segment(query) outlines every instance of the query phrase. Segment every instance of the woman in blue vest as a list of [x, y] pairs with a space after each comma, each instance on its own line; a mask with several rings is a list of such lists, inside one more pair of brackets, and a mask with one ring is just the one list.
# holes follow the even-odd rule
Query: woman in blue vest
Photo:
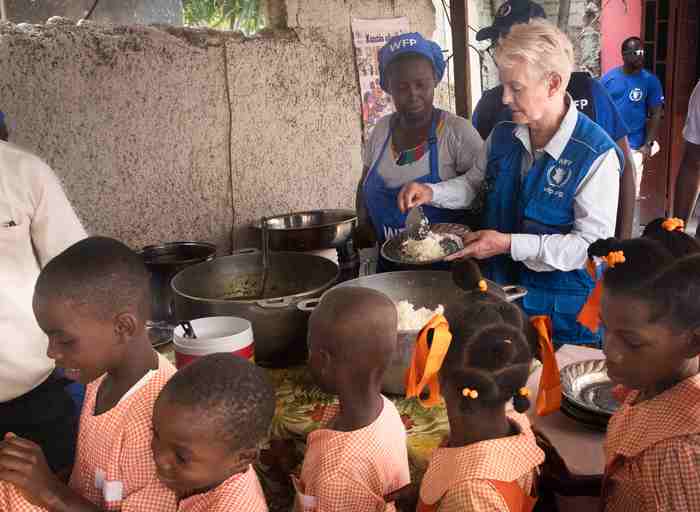
[[398, 205], [402, 211], [426, 203], [445, 208], [463, 208], [482, 198], [484, 202], [484, 230], [465, 235], [465, 249], [455, 257], [474, 257], [485, 260], [485, 273], [500, 284], [519, 284], [529, 289], [522, 305], [528, 315], [547, 315], [552, 318], [556, 343], [598, 344], [600, 338], [578, 323], [577, 316], [593, 287], [593, 282], [585, 269], [588, 245], [597, 239], [612, 237], [615, 230], [620, 177], [623, 160], [618, 148], [604, 130], [578, 111], [566, 89], [574, 64], [572, 44], [559, 29], [545, 20], [535, 19], [527, 23], [514, 26], [508, 34], [500, 39], [496, 51], [496, 60], [504, 88], [503, 101], [512, 111], [512, 122], [501, 122], [495, 127], [474, 167], [463, 176], [440, 184], [411, 183], [402, 189]]
[[[426, 40], [416, 32], [393, 37], [379, 52], [380, 87], [391, 95], [397, 112], [383, 118], [376, 124], [363, 150], [363, 173], [358, 189], [357, 206], [360, 223], [361, 245], [367, 245], [367, 241], [382, 243], [404, 229], [407, 215], [397, 207], [398, 195], [403, 185], [414, 181], [420, 183], [436, 183], [456, 177], [471, 168], [483, 144], [476, 130], [464, 119], [433, 107], [434, 90], [444, 74], [445, 64], [441, 49], [436, 43]], [[431, 223], [466, 223], [466, 213], [461, 209], [448, 209], [427, 205], [425, 212]], [[391, 263], [380, 258], [378, 271], [393, 270]]]

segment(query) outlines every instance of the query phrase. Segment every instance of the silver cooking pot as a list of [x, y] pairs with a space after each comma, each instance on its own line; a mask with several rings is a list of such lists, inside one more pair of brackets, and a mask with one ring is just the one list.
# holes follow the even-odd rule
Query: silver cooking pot
[[255, 359], [265, 364], [278, 365], [290, 356], [290, 351], [303, 352], [305, 347], [308, 315], [297, 308], [297, 303], [302, 300], [317, 297], [336, 282], [338, 275], [338, 266], [328, 259], [318, 256], [293, 252], [276, 252], [270, 254], [270, 266], [266, 286], [266, 296], [258, 300], [237, 300], [236, 297], [249, 296], [257, 288], [262, 277], [262, 254], [257, 249], [248, 249], [187, 268], [174, 277], [171, 284], [175, 299], [175, 311], [178, 322], [195, 318], [222, 315], [242, 317], [252, 322], [255, 341]]
[[[415, 308], [426, 307], [432, 310], [442, 304], [447, 311], [473, 298], [475, 292], [465, 292], [453, 282], [452, 273], [447, 271], [424, 271], [406, 271], [382, 273], [362, 277], [336, 285], [333, 289], [350, 286], [370, 288], [384, 293], [395, 303], [405, 300], [413, 304]], [[405, 373], [410, 364], [419, 331], [399, 331], [397, 348], [392, 361], [385, 374], [382, 388], [384, 392], [392, 394], [405, 394]], [[488, 281], [488, 294], [512, 302], [525, 296], [528, 292], [521, 287], [509, 286], [502, 287], [494, 282]], [[321, 299], [312, 299], [300, 302], [298, 307], [304, 311], [312, 311]]]

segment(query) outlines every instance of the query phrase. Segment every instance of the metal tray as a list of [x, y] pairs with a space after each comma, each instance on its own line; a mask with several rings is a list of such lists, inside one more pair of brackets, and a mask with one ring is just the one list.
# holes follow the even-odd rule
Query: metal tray
[[617, 409], [620, 405], [612, 393], [614, 385], [610, 380], [607, 374], [605, 360], [600, 359], [577, 362], [566, 366], [560, 370], [563, 395], [574, 405], [586, 411], [609, 418]]
[[588, 411], [577, 406], [564, 397], [561, 404], [560, 411], [561, 413], [577, 423], [589, 429], [600, 432], [606, 432], [609, 419], [609, 417]]
[[450, 239], [446, 248], [445, 255], [436, 259], [422, 261], [418, 261], [407, 258], [402, 248], [402, 244], [411, 237], [412, 232], [408, 231], [403, 231], [398, 235], [384, 242], [381, 248], [381, 255], [390, 262], [402, 265], [421, 266], [431, 265], [442, 261], [446, 257], [460, 251], [463, 247], [462, 237], [465, 233], [471, 231], [467, 226], [458, 224], [439, 223], [431, 225], [429, 230], [434, 233], [447, 235], [451, 235]]

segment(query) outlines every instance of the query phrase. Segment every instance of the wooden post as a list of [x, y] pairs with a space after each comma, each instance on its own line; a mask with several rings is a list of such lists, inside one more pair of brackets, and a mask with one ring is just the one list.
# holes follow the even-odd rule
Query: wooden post
[[470, 119], [472, 114], [471, 95], [470, 72], [468, 38], [468, 0], [450, 0], [450, 6], [454, 72], [455, 82], [455, 97], [456, 113], [465, 118]]
[[3, 21], [7, 21], [7, 17], [6, 4], [5, 0], [0, 0], [0, 19]]

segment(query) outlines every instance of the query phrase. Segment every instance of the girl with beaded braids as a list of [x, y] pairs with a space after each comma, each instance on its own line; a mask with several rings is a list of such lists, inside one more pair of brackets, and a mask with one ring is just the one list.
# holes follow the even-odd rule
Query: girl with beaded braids
[[[504, 301], [490, 300], [476, 300], [464, 305], [462, 309], [448, 312], [452, 340], [439, 373], [440, 389], [445, 400], [450, 426], [450, 434], [444, 446], [434, 451], [420, 490], [419, 511], [473, 510], [514, 511], [532, 510], [535, 500], [532, 496], [535, 484], [536, 468], [544, 461], [544, 455], [537, 445], [528, 420], [523, 414], [530, 407], [529, 390], [525, 387], [532, 358], [531, 350], [523, 329], [523, 315], [517, 307]], [[507, 406], [512, 399], [515, 410]]]
[[700, 454], [700, 290], [700, 255], [677, 259], [658, 241], [642, 238], [623, 242], [604, 240], [591, 245], [592, 256], [616, 252], [615, 265], [605, 271], [599, 313], [601, 324], [605, 329], [604, 349], [608, 376], [616, 384], [630, 390], [609, 422], [604, 448], [606, 462], [605, 475], [597, 480], [597, 490], [591, 485], [595, 478], [570, 474], [563, 463], [552, 473], [545, 467], [545, 476], [560, 494], [583, 494], [594, 490], [601, 494], [601, 510], [607, 512], [630, 510], [648, 511], [700, 510], [700, 469], [697, 464]]

